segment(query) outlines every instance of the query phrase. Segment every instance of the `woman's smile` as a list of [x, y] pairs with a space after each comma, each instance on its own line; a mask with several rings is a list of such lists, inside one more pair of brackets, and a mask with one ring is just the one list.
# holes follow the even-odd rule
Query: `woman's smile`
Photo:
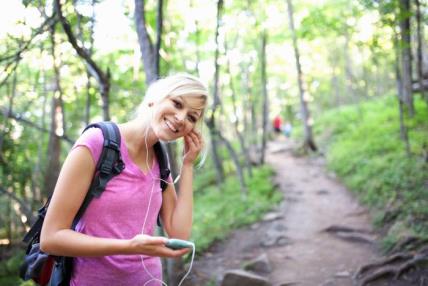
[[164, 120], [167, 126], [173, 133], [177, 133], [179, 132], [178, 127], [177, 127], [170, 121], [166, 118]]

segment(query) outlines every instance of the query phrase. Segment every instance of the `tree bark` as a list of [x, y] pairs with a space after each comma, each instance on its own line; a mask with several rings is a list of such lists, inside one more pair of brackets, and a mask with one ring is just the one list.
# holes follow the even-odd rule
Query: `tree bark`
[[410, 16], [410, 0], [400, 0], [399, 18], [399, 22], [401, 39], [400, 43], [401, 59], [401, 66], [402, 92], [402, 99], [406, 106], [410, 117], [414, 116], [414, 107], [412, 91], [412, 77], [411, 54], [411, 39]]
[[[230, 65], [230, 61], [228, 59], [227, 64], [227, 66], [228, 72], [230, 76], [230, 87], [232, 95], [232, 104], [234, 116], [235, 118], [234, 123], [235, 135], [236, 133], [238, 139], [241, 146], [241, 152], [243, 156], [245, 164], [246, 169], [247, 169], [250, 176], [252, 175], [252, 170], [251, 163], [249, 159], [249, 154], [247, 146], [243, 136], [239, 129], [240, 120], [238, 115], [236, 94], [234, 84], [233, 77], [231, 73]], [[241, 167], [238, 159], [238, 163], [237, 168], [241, 168]], [[243, 186], [246, 186], [245, 181], [243, 178]]]
[[423, 43], [422, 36], [423, 34], [421, 22], [421, 15], [420, 2], [419, 0], [415, 0], [416, 7], [416, 11], [417, 43], [417, 67], [418, 79], [420, 90], [421, 97], [428, 103], [428, 96], [424, 88], [423, 67]]
[[408, 136], [408, 129], [405, 122], [405, 117], [404, 104], [402, 100], [403, 87], [402, 84], [400, 72], [398, 67], [396, 67], [396, 71], [397, 83], [398, 87], [397, 88], [401, 90], [401, 95], [399, 92], [398, 94], [399, 112], [400, 132], [400, 137], [402, 140], [405, 146], [405, 150], [407, 155], [410, 156], [411, 154], [410, 144]]
[[157, 78], [161, 77], [160, 76], [160, 52], [162, 40], [163, 22], [163, 0], [158, 0], [157, 13], [156, 29], [157, 33], [156, 33], [155, 54], [155, 69]]
[[216, 126], [216, 119], [215, 117], [217, 108], [220, 104], [219, 91], [219, 75], [220, 69], [218, 61], [219, 55], [219, 29], [222, 15], [223, 5], [223, 0], [218, 0], [217, 5], [217, 15], [215, 35], [215, 43], [216, 45], [214, 61], [215, 65], [214, 83], [213, 90], [213, 102], [211, 114], [206, 121], [207, 127], [209, 128], [211, 144], [211, 148], [212, 152], [214, 165], [216, 172], [216, 181], [219, 186], [224, 180], [224, 171], [223, 167], [218, 150], [218, 136]]
[[406, 153], [409, 157], [411, 155], [411, 151], [410, 146], [408, 135], [408, 129], [405, 122], [404, 97], [403, 92], [404, 94], [404, 88], [402, 76], [399, 65], [400, 61], [399, 42], [398, 35], [399, 34], [395, 33], [395, 38], [394, 42], [396, 62], [395, 60], [395, 71], [397, 87], [397, 96], [399, 107], [399, 117], [400, 133], [400, 137], [404, 144]]
[[[200, 48], [199, 50], [200, 42], [200, 36], [201, 32], [199, 27], [199, 23], [197, 19], [195, 18], [194, 24], [195, 26], [195, 52], [196, 60], [194, 68], [194, 71], [197, 76], [200, 76], [199, 68], [200, 62]], [[192, 10], [193, 6], [193, 1], [191, 0], [190, 3], [190, 7]]]
[[265, 157], [267, 140], [268, 126], [269, 109], [268, 104], [269, 106], [269, 101], [267, 88], [266, 63], [266, 53], [267, 35], [266, 31], [263, 31], [262, 36], [262, 41], [260, 58], [261, 64], [261, 82], [262, 86], [263, 106], [262, 115], [263, 113], [262, 122], [262, 137], [261, 160], [261, 164], [265, 164]]
[[356, 94], [355, 85], [355, 79], [353, 69], [353, 65], [352, 60], [349, 54], [350, 46], [349, 40], [349, 35], [347, 30], [345, 30], [344, 37], [345, 35], [344, 52], [344, 66], [346, 78], [346, 89], [351, 102], [355, 104], [358, 102]]
[[63, 115], [62, 104], [62, 91], [60, 85], [60, 77], [56, 54], [55, 31], [55, 26], [52, 27], [51, 34], [51, 50], [53, 61], [54, 79], [54, 88], [52, 96], [51, 111], [51, 119], [50, 130], [51, 130], [49, 138], [48, 147], [46, 151], [47, 164], [44, 176], [44, 186], [42, 196], [46, 198], [53, 192], [60, 169], [60, 160], [61, 144], [59, 139], [52, 134], [56, 134], [58, 129], [63, 127], [60, 121]]
[[241, 196], [245, 198], [248, 194], [248, 190], [246, 186], [244, 177], [241, 166], [240, 165], [239, 159], [237, 155], [230, 142], [219, 132], [218, 135], [220, 139], [225, 145], [229, 152], [236, 168], [236, 172], [238, 176], [238, 179], [240, 184]]
[[[146, 77], [146, 82], [147, 86], [149, 85], [157, 79], [159, 75], [159, 61], [156, 57], [156, 47], [160, 47], [160, 44], [155, 47], [154, 46], [150, 37], [146, 26], [145, 11], [145, 0], [135, 0], [135, 7], [134, 16], [136, 28], [140, 49], [142, 59], [145, 73]], [[162, 2], [162, 0], [158, 0], [158, 2]], [[159, 37], [156, 39], [160, 39]]]
[[[91, 81], [91, 76], [90, 72], [88, 68], [86, 68], [86, 97], [85, 108], [84, 119], [85, 125], [89, 125], [91, 118], [91, 111], [92, 97], [93, 95], [91, 91], [92, 86]], [[94, 36], [95, 16], [95, 8], [96, 0], [91, 0], [91, 14], [89, 22], [90, 23], [89, 28], [89, 42], [88, 53], [91, 58], [93, 54], [94, 39], [93, 34]], [[83, 36], [83, 32], [81, 26], [81, 15], [77, 13], [78, 17], [78, 36], [83, 44], [84, 39]], [[73, 2], [74, 6], [76, 4], [76, 0], [74, 0]]]
[[287, 0], [288, 11], [289, 19], [289, 24], [292, 35], [293, 46], [295, 55], [296, 68], [297, 72], [298, 85], [300, 97], [301, 109], [303, 123], [304, 129], [304, 144], [303, 146], [305, 150], [312, 149], [310, 150], [316, 151], [317, 147], [314, 141], [312, 131], [312, 124], [310, 116], [310, 112], [308, 106], [303, 86], [303, 78], [298, 47], [297, 38], [295, 31], [293, 15], [293, 8], [291, 0]]

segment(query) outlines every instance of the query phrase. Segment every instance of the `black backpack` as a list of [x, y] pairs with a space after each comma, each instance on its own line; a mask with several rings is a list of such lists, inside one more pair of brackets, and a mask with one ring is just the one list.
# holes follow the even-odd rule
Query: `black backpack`
[[[24, 237], [23, 241], [28, 244], [25, 258], [23, 263], [20, 268], [20, 277], [24, 280], [32, 279], [39, 285], [64, 286], [68, 286], [72, 271], [72, 257], [56, 256], [52, 256], [40, 250], [40, 234], [43, 223], [51, 197], [50, 195], [48, 200], [38, 211], [38, 216], [36, 221]], [[121, 139], [119, 129], [115, 123], [106, 121], [88, 125], [83, 132], [90, 128], [96, 127], [101, 129], [104, 137], [103, 148], [97, 164], [94, 176], [89, 189], [82, 204], [73, 220], [72, 229], [74, 229], [91, 201], [95, 197], [99, 197], [104, 190], [109, 180], [122, 172], [125, 166], [121, 156], [120, 149]], [[154, 146], [155, 155], [159, 165], [161, 178], [160, 183], [162, 191], [166, 189], [168, 184], [166, 182], [170, 173], [168, 157], [165, 146], [158, 141]], [[158, 217], [158, 225], [160, 225], [159, 215]]]

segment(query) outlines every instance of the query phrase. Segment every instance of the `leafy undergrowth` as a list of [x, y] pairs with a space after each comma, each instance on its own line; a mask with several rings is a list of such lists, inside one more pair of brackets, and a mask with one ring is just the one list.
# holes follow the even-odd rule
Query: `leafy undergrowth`
[[415, 102], [416, 108], [416, 117], [405, 120], [409, 130], [409, 135], [411, 155], [406, 154], [404, 142], [400, 139], [400, 133], [398, 107], [394, 97], [379, 99], [356, 106], [347, 106], [327, 112], [320, 118], [315, 128], [318, 138], [323, 138], [321, 144], [325, 150], [329, 167], [335, 172], [350, 189], [356, 193], [362, 202], [371, 207], [375, 214], [375, 224], [385, 230], [384, 246], [386, 251], [395, 245], [398, 240], [411, 236], [428, 237], [428, 166], [426, 159], [428, 149], [428, 110], [424, 102], [420, 100]]
[[276, 206], [282, 198], [281, 193], [276, 190], [272, 183], [273, 170], [265, 166], [258, 168], [253, 168], [253, 177], [247, 178], [248, 192], [247, 196], [242, 194], [236, 176], [229, 176], [221, 187], [212, 186], [205, 188], [203, 192], [199, 192], [195, 193], [195, 201], [194, 222], [192, 232], [192, 239], [195, 243], [197, 252], [200, 253], [215, 241], [225, 238], [232, 231], [238, 227], [250, 224], [260, 219], [264, 213]]

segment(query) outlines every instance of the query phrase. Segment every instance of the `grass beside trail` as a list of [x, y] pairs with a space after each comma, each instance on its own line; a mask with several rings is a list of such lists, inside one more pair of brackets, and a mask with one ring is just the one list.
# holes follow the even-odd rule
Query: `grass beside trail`
[[409, 129], [411, 156], [406, 155], [404, 144], [400, 137], [398, 106], [395, 97], [379, 99], [356, 106], [346, 106], [324, 113], [315, 126], [315, 133], [320, 145], [325, 149], [329, 168], [334, 171], [351, 190], [355, 192], [363, 203], [371, 207], [375, 214], [375, 222], [377, 226], [382, 227], [386, 233], [384, 244], [386, 249], [390, 248], [401, 238], [412, 235], [424, 237], [428, 237], [428, 165], [426, 161], [426, 152], [428, 152], [428, 109], [425, 103], [420, 100], [415, 101], [416, 115], [413, 119], [406, 119], [406, 124]]
[[[227, 177], [226, 182], [219, 188], [215, 186], [208, 186], [201, 192], [195, 192], [194, 220], [192, 232], [192, 240], [195, 241], [197, 252], [201, 252], [216, 240], [223, 239], [234, 230], [238, 227], [258, 221], [264, 213], [276, 206], [281, 200], [281, 193], [277, 191], [272, 184], [273, 170], [265, 165], [264, 167], [254, 168], [252, 178], [247, 178], [248, 192], [247, 196], [243, 196], [240, 189], [238, 180], [236, 176], [231, 176]], [[197, 175], [195, 179], [198, 180]]]

